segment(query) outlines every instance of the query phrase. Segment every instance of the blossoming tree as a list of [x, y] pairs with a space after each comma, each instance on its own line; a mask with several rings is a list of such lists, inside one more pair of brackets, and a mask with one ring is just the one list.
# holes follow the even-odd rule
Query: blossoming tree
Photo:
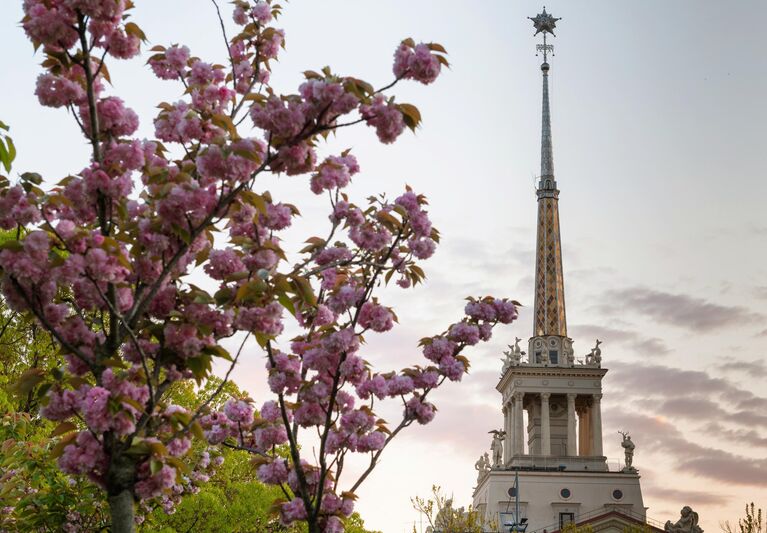
[[[397, 318], [374, 294], [376, 288], [392, 279], [402, 288], [412, 287], [425, 277], [418, 262], [431, 256], [440, 237], [427, 215], [425, 198], [408, 189], [392, 202], [382, 195], [357, 205], [342, 191], [361, 166], [349, 151], [317, 160], [316, 149], [331, 131], [357, 124], [371, 126], [382, 143], [393, 143], [406, 128], [415, 129], [421, 120], [416, 106], [396, 102], [390, 91], [402, 79], [431, 84], [447, 62], [441, 45], [404, 40], [395, 51], [392, 82], [379, 89], [355, 77], [309, 71], [297, 94], [280, 94], [269, 85], [270, 70], [284, 42], [284, 32], [270, 25], [282, 9], [269, 1], [234, 0], [234, 36], [227, 38], [226, 25], [219, 15], [227, 46], [227, 66], [212, 64], [191, 55], [187, 46], [154, 47], [148, 63], [157, 77], [178, 82], [184, 98], [174, 103], [162, 103], [154, 122], [156, 140], [135, 140], [138, 118], [122, 99], [105, 91], [109, 76], [105, 58], [128, 59], [138, 55], [145, 34], [130, 18], [131, 0], [24, 0], [23, 29], [45, 58], [36, 91], [41, 105], [68, 110], [92, 149], [86, 168], [43, 191], [39, 174], [23, 173], [15, 186], [4, 180], [0, 189], [0, 227], [17, 233], [0, 251], [3, 294], [11, 308], [32, 315], [54, 337], [67, 364], [48, 375], [33, 372], [23, 377], [43, 392], [43, 415], [58, 422], [56, 456], [63, 472], [87, 476], [107, 493], [114, 533], [134, 530], [134, 504], [178, 491], [191, 474], [184, 459], [194, 437], [255, 453], [260, 480], [280, 487], [285, 499], [275, 504], [284, 524], [305, 520], [310, 532], [339, 532], [354, 506], [354, 492], [373, 469], [390, 440], [411, 423], [428, 423], [436, 412], [426, 396], [446, 380], [459, 381], [469, 366], [462, 349], [488, 339], [495, 323], [509, 323], [517, 317], [515, 302], [487, 297], [469, 300], [465, 317], [420, 344], [427, 363], [397, 372], [376, 372], [359, 354], [364, 334], [389, 332]], [[245, 346], [257, 346], [264, 355], [272, 397], [255, 410], [249, 398], [232, 398], [219, 413], [206, 403], [194, 412], [168, 402], [166, 392], [178, 380], [206, 380], [216, 359], [229, 360], [231, 371]], [[302, 177], [314, 193], [329, 198], [328, 233], [310, 237], [291, 262], [279, 236], [299, 210], [265, 190], [265, 178], [270, 172]], [[374, 415], [374, 401], [388, 398], [403, 402], [402, 420], [392, 429]], [[369, 466], [359, 478], [342, 486], [344, 459], [354, 453], [368, 456]], [[219, 288], [212, 294], [188, 281], [193, 270], [214, 280]], [[239, 332], [243, 340], [237, 353], [230, 354], [221, 343]], [[289, 342], [281, 336], [288, 319], [302, 332]], [[310, 457], [300, 445], [316, 438], [318, 452]], [[287, 444], [289, 457], [276, 453]]]

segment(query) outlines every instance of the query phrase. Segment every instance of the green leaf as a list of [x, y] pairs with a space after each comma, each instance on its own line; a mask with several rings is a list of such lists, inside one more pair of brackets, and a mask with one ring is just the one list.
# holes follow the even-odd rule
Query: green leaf
[[278, 300], [282, 305], [286, 309], [292, 314], [290, 315], [296, 316], [296, 310], [292, 300], [286, 293], [278, 293]]

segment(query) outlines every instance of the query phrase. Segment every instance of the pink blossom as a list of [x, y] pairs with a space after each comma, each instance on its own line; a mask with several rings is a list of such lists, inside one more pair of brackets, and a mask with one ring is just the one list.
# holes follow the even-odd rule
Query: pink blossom
[[386, 436], [383, 432], [377, 431], [373, 431], [360, 437], [357, 442], [357, 451], [362, 452], [376, 451], [381, 449], [384, 447], [386, 440]]
[[281, 424], [279, 425], [274, 425], [258, 428], [255, 433], [256, 443], [259, 450], [266, 450], [270, 449], [274, 446], [278, 446], [286, 443], [288, 439], [286, 428]]
[[259, 307], [241, 308], [235, 320], [234, 324], [237, 329], [263, 333], [270, 336], [275, 336], [280, 334], [283, 329], [282, 317], [283, 307], [279, 302], [272, 302], [264, 307]]
[[384, 332], [393, 328], [393, 314], [388, 308], [372, 302], [367, 302], [360, 308], [359, 323], [363, 328], [370, 329], [377, 332]]
[[17, 185], [0, 191], [0, 228], [7, 230], [14, 228], [17, 224], [23, 226], [40, 221], [40, 213], [38, 209], [35, 205], [36, 201], [36, 196], [32, 193], [25, 193], [22, 187]]
[[109, 410], [108, 403], [110, 392], [102, 387], [93, 387], [87, 392], [80, 405], [84, 418], [90, 429], [96, 432], [104, 432], [108, 430], [112, 427], [112, 415]]
[[[317, 172], [311, 177], [311, 190], [316, 194], [320, 194], [325, 190], [339, 189], [347, 186], [352, 175], [356, 174], [359, 170], [359, 166], [356, 159], [353, 155], [347, 155], [342, 157], [332, 156], [328, 157], [324, 162], [317, 167]], [[348, 205], [345, 201], [343, 204]]]
[[493, 304], [482, 301], [471, 301], [465, 307], [465, 313], [470, 317], [477, 320], [491, 321], [496, 319], [496, 310]]
[[396, 375], [388, 380], [388, 394], [391, 396], [396, 396], [406, 394], [412, 392], [414, 388], [413, 380], [409, 376], [401, 375]]
[[267, 2], [261, 1], [257, 1], [253, 7], [251, 13], [254, 18], [261, 24], [268, 24], [272, 19], [271, 6]]
[[73, 11], [60, 5], [50, 3], [43, 0], [26, 0], [23, 5], [24, 11], [26, 16], [22, 24], [26, 33], [33, 41], [38, 42], [57, 50], [61, 47], [67, 49], [73, 46], [78, 40], [78, 34], [75, 29], [76, 19]]
[[360, 113], [369, 126], [375, 127], [378, 138], [382, 143], [389, 144], [395, 141], [400, 134], [404, 131], [405, 125], [402, 114], [392, 103], [387, 103], [382, 95], [378, 94], [370, 105], [364, 105], [360, 106]]
[[60, 467], [63, 472], [71, 474], [89, 474], [93, 480], [101, 478], [106, 474], [107, 462], [107, 458], [101, 442], [95, 438], [90, 431], [85, 430], [78, 433], [75, 442], [64, 447], [63, 452], [58, 461]]
[[[138, 127], [138, 117], [132, 109], [125, 107], [123, 101], [117, 97], [107, 97], [98, 101], [96, 106], [99, 125], [99, 131], [104, 134], [117, 137], [130, 135], [134, 133]], [[90, 134], [90, 111], [87, 105], [81, 104], [79, 108], [82, 123], [87, 133]]]
[[412, 48], [403, 42], [395, 52], [395, 60], [393, 68], [393, 72], [397, 78], [413, 79], [424, 84], [431, 84], [438, 76], [442, 66], [437, 58], [431, 51], [427, 44], [421, 43]]
[[427, 212], [419, 209], [411, 212], [409, 221], [414, 233], [418, 237], [429, 237], [431, 233], [432, 225], [429, 219]]
[[280, 511], [281, 521], [283, 525], [288, 525], [296, 521], [306, 519], [307, 515], [305, 506], [303, 500], [300, 498], [295, 498], [289, 502], [283, 503], [280, 507]]
[[236, 423], [246, 426], [248, 426], [253, 423], [254, 417], [253, 408], [249, 402], [242, 400], [229, 400], [224, 406], [224, 412], [229, 419]]
[[133, 34], [129, 34], [122, 30], [116, 29], [108, 36], [105, 43], [109, 54], [114, 57], [121, 59], [129, 59], [139, 54], [140, 50], [140, 39]]
[[188, 47], [175, 45], [167, 49], [161, 58], [150, 58], [149, 63], [153, 71], [158, 78], [165, 79], [178, 79], [180, 74], [185, 68], [190, 55]]
[[191, 324], [176, 323], [170, 322], [165, 327], [165, 345], [176, 352], [179, 356], [186, 359], [197, 356], [206, 344], [204, 341], [197, 336], [197, 329]]
[[424, 346], [423, 353], [426, 358], [437, 363], [444, 357], [453, 356], [455, 353], [457, 346], [454, 342], [443, 337], [437, 337], [432, 340], [432, 342]]
[[419, 424], [427, 424], [434, 418], [436, 409], [433, 404], [423, 401], [419, 396], [414, 396], [406, 403], [405, 417], [411, 419], [417, 420]]
[[254, 105], [250, 112], [252, 120], [257, 127], [264, 129], [283, 139], [289, 139], [295, 137], [301, 132], [305, 125], [306, 119], [301, 108], [300, 103], [293, 100], [284, 101], [275, 96], [271, 96], [264, 105]]
[[260, 411], [260, 417], [269, 422], [277, 422], [282, 420], [281, 410], [277, 402], [271, 400], [264, 403]]
[[48, 394], [48, 403], [40, 410], [40, 414], [44, 417], [56, 421], [61, 421], [69, 418], [74, 415], [79, 405], [80, 400], [78, 393], [72, 390], [51, 390]]
[[320, 327], [332, 324], [335, 321], [336, 317], [332, 310], [327, 306], [323, 304], [319, 304], [317, 308], [313, 323], [314, 326]]
[[375, 252], [379, 251], [391, 243], [392, 235], [385, 227], [368, 222], [360, 226], [352, 227], [349, 233], [350, 239], [361, 248], [368, 251]]
[[284, 460], [279, 458], [269, 463], [264, 464], [258, 467], [257, 476], [261, 482], [269, 484], [279, 484], [287, 482], [288, 476], [288, 470]]
[[273, 230], [281, 230], [290, 226], [293, 213], [291, 207], [281, 203], [275, 204], [267, 204], [266, 209], [266, 214], [261, 216], [261, 223], [266, 227]]
[[154, 497], [171, 488], [176, 482], [177, 475], [175, 469], [168, 465], [163, 465], [157, 473], [151, 476], [137, 482], [135, 486], [136, 495], [142, 499], [146, 499]]
[[479, 330], [477, 326], [469, 324], [463, 321], [452, 325], [449, 330], [449, 338], [454, 341], [464, 343], [469, 345], [473, 345], [479, 343]]
[[515, 304], [506, 300], [495, 299], [492, 304], [496, 311], [498, 320], [503, 324], [508, 324], [514, 321], [518, 316], [518, 312]]
[[452, 381], [460, 381], [466, 370], [466, 368], [462, 362], [452, 356], [448, 356], [441, 359], [439, 363], [439, 369], [442, 374]]
[[358, 396], [363, 399], [368, 399], [372, 393], [374, 395], [379, 399], [385, 398], [389, 393], [388, 382], [382, 375], [376, 375], [360, 384], [356, 389]]
[[38, 78], [35, 92], [41, 105], [55, 108], [74, 104], [76, 105], [82, 102], [85, 97], [85, 92], [82, 86], [78, 83], [63, 76], [57, 76], [50, 73], [43, 73]]
[[408, 213], [412, 213], [417, 211], [421, 208], [418, 200], [418, 196], [412, 191], [408, 191], [395, 199], [395, 203], [403, 207]]
[[325, 410], [319, 404], [311, 402], [304, 402], [294, 411], [294, 418], [297, 423], [303, 427], [307, 427], [315, 425], [321, 425], [324, 423], [326, 416]]
[[185, 455], [191, 447], [191, 440], [188, 438], [182, 438], [184, 437], [172, 439], [167, 445], [168, 453], [172, 456], [177, 457], [181, 457]]
[[283, 393], [290, 394], [296, 392], [301, 383], [300, 369], [301, 365], [298, 358], [289, 356], [281, 352], [273, 353], [274, 366], [271, 361], [267, 361], [267, 368], [269, 372], [268, 382], [271, 390], [276, 394]]
[[277, 157], [273, 162], [271, 167], [274, 172], [284, 172], [288, 175], [297, 175], [309, 172], [313, 170], [316, 162], [316, 154], [314, 150], [306, 140], [298, 143], [283, 146], [279, 149]]
[[210, 64], [199, 60], [197, 60], [192, 65], [188, 80], [189, 78], [189, 83], [197, 85], [204, 85], [212, 83], [221, 83], [224, 79], [224, 74], [220, 68], [216, 68]]
[[432, 256], [436, 248], [436, 245], [434, 241], [428, 238], [420, 238], [418, 239], [409, 239], [408, 244], [414, 256], [420, 259], [427, 259]]
[[[284, 45], [285, 34], [283, 30], [278, 29], [268, 33], [264, 32], [258, 44], [258, 48], [260, 56], [265, 59], [273, 59], [277, 57], [280, 47]], [[267, 38], [263, 38], [265, 34]]]
[[425, 389], [429, 388], [433, 388], [437, 386], [439, 382], [439, 373], [434, 370], [423, 370], [425, 371], [420, 371], [412, 376], [413, 381], [416, 388], [421, 388]]
[[233, 248], [227, 248], [223, 250], [214, 250], [210, 252], [209, 260], [204, 267], [205, 272], [214, 279], [223, 280], [229, 276], [246, 270], [245, 266], [240, 257]]

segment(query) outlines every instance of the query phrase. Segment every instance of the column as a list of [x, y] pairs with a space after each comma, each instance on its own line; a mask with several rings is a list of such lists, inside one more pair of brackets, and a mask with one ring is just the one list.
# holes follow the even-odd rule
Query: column
[[589, 406], [582, 406], [579, 412], [579, 421], [578, 425], [579, 435], [579, 443], [578, 448], [580, 456], [586, 456], [590, 455], [591, 446], [590, 433]]
[[576, 445], [576, 425], [575, 404], [576, 394], [571, 393], [567, 395], [567, 443], [566, 456], [577, 456]]
[[524, 451], [524, 438], [523, 415], [523, 406], [524, 392], [516, 392], [514, 395], [514, 455], [523, 455]]
[[543, 456], [547, 456], [551, 455], [551, 450], [549, 404], [550, 393], [545, 392], [540, 394], [541, 402], [541, 453]]
[[590, 416], [591, 420], [591, 430], [592, 444], [591, 455], [598, 456], [603, 456], [602, 430], [601, 417], [601, 394], [594, 394], [592, 398], [593, 399], [593, 403]]
[[511, 432], [512, 430], [510, 421], [511, 415], [508, 403], [503, 405], [503, 406], [505, 439], [504, 437], [503, 460], [504, 465], [508, 464], [510, 460], [511, 456], [511, 451], [510, 447], [511, 439]]

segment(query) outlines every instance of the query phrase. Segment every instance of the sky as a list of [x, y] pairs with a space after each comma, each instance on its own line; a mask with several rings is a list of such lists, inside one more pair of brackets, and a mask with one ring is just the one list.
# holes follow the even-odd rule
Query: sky
[[[612, 464], [622, 459], [618, 429], [631, 432], [649, 518], [676, 520], [683, 505], [692, 505], [708, 533], [741, 516], [746, 501], [767, 506], [767, 245], [766, 184], [767, 62], [760, 37], [767, 4], [759, 1], [676, 0], [668, 1], [552, 0], [546, 9], [559, 18], [550, 82], [555, 171], [559, 186], [568, 325], [577, 355], [588, 353], [596, 338], [603, 340], [605, 453]], [[291, 0], [278, 24], [287, 32], [287, 49], [274, 69], [273, 85], [283, 92], [295, 92], [304, 71], [330, 65], [337, 73], [364, 78], [379, 86], [390, 81], [392, 53], [402, 38], [440, 42], [447, 48], [452, 67], [431, 87], [407, 83], [396, 88], [397, 100], [417, 104], [424, 118], [422, 128], [390, 146], [380, 145], [368, 128], [340, 132], [321, 152], [329, 155], [351, 146], [363, 168], [348, 191], [358, 202], [373, 193], [399, 194], [405, 183], [430, 197], [430, 216], [444, 237], [436, 255], [425, 264], [428, 281], [414, 291], [384, 290], [380, 299], [395, 308], [401, 322], [390, 335], [369, 340], [365, 355], [380, 368], [399, 368], [419, 362], [418, 339], [438, 332], [461, 315], [464, 296], [489, 294], [512, 297], [525, 304], [519, 322], [495, 332], [493, 341], [470, 352], [471, 374], [433, 395], [440, 411], [432, 425], [412, 427], [386, 450], [383, 461], [361, 489], [358, 508], [369, 526], [388, 532], [408, 531], [420, 519], [409, 503], [412, 496], [427, 495], [432, 484], [439, 485], [461, 505], [469, 505], [475, 479], [474, 460], [490, 446], [488, 431], [502, 426], [501, 399], [496, 390], [502, 350], [516, 337], [531, 336], [536, 208], [534, 180], [540, 166], [540, 73], [531, 21], [542, 5], [531, 1]], [[5, 2], [0, 19], [0, 49], [4, 50], [0, 120], [10, 125], [19, 153], [14, 170], [40, 172], [50, 184], [85, 166], [89, 150], [64, 112], [40, 107], [32, 93], [40, 62], [18, 26], [20, 3]], [[225, 53], [212, 4], [204, 0], [139, 0], [133, 16], [153, 44], [185, 43], [202, 59], [224, 62]], [[179, 86], [154, 79], [142, 60], [110, 63], [114, 89], [143, 119], [138, 136], [151, 137], [156, 103], [180, 99]], [[296, 241], [323, 225], [324, 207], [298, 178], [265, 180], [263, 187], [295, 199], [303, 215], [290, 234]], [[262, 356], [253, 346], [233, 376], [258, 402], [267, 398]], [[397, 419], [399, 406], [384, 407], [384, 418]]]

